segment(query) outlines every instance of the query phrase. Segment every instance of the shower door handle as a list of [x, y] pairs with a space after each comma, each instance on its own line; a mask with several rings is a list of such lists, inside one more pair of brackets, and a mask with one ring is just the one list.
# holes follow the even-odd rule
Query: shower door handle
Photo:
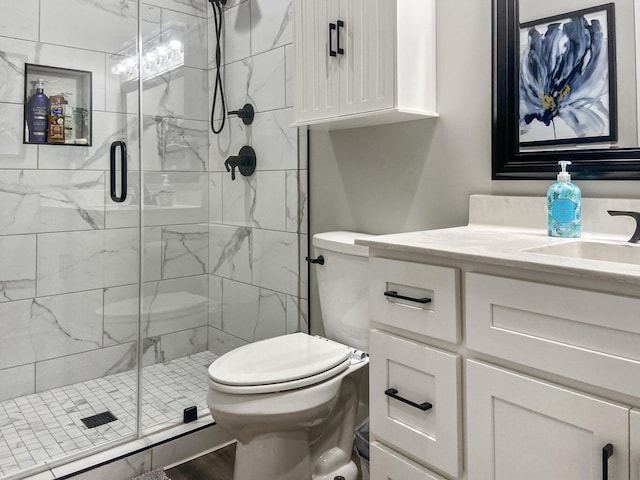
[[[117, 203], [121, 203], [125, 201], [127, 197], [127, 152], [126, 143], [122, 141], [115, 141], [111, 144], [110, 153], [110, 195], [112, 200]], [[121, 192], [119, 196], [117, 195], [116, 188], [116, 153], [119, 148], [121, 155]]]

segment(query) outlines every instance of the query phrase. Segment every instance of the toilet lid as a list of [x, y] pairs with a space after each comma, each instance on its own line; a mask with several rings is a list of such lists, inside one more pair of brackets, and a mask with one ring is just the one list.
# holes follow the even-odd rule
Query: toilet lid
[[220, 384], [238, 386], [250, 386], [274, 384], [293, 381], [319, 374], [344, 363], [346, 368], [348, 362], [344, 362], [350, 357], [350, 351], [347, 346], [315, 337], [302, 333], [295, 333], [252, 343], [236, 349], [222, 356], [214, 361], [209, 368], [208, 372], [211, 379]]

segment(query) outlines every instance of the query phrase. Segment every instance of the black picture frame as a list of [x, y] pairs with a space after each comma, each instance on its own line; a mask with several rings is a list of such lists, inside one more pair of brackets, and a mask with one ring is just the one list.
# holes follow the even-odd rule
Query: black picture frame
[[[601, 5], [534, 20], [520, 24], [520, 40], [532, 30], [546, 33], [551, 25], [558, 25], [563, 27], [566, 23], [575, 19], [583, 19], [600, 15], [604, 17], [604, 22], [600, 22], [605, 35], [606, 45], [599, 54], [602, 61], [606, 60], [607, 77], [606, 82], [602, 82], [606, 88], [606, 115], [595, 108], [590, 108], [594, 116], [602, 119], [606, 130], [601, 134], [579, 136], [573, 132], [568, 136], [528, 141], [523, 141], [522, 128], [520, 132], [520, 147], [543, 146], [611, 142], [617, 141], [617, 104], [615, 30], [615, 3]], [[550, 126], [543, 128], [545, 135], [551, 135], [556, 133], [556, 125], [552, 119]], [[519, 57], [519, 80], [522, 84], [522, 58]], [[520, 85], [519, 92], [519, 103], [522, 103], [522, 89]], [[522, 111], [519, 111], [518, 119], [522, 127]], [[537, 120], [532, 120], [530, 124], [545, 125]], [[571, 84], [566, 84], [565, 89], [571, 91]], [[555, 106], [555, 100], [551, 97], [550, 102]], [[520, 42], [518, 52], [523, 48]], [[593, 83], [593, 76], [588, 80]], [[546, 38], [542, 34], [539, 38]], [[536, 63], [534, 67], [540, 67]]]
[[519, 113], [519, 47], [520, 29], [518, 0], [493, 0], [493, 12], [492, 99], [492, 180], [542, 179], [553, 180], [558, 172], [558, 161], [563, 160], [571, 161], [572, 178], [579, 180], [640, 180], [640, 147], [614, 147], [606, 149], [588, 145], [584, 148], [569, 150], [520, 150]]

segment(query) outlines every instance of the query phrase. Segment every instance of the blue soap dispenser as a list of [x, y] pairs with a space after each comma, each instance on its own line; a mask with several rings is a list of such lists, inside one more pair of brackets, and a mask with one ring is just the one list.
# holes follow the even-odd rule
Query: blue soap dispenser
[[557, 182], [551, 185], [548, 190], [547, 197], [548, 219], [548, 235], [556, 237], [578, 238], [581, 234], [581, 192], [578, 186], [571, 182], [570, 174], [567, 171], [567, 165], [571, 165], [571, 161], [558, 161], [561, 167], [561, 171], [557, 176]]

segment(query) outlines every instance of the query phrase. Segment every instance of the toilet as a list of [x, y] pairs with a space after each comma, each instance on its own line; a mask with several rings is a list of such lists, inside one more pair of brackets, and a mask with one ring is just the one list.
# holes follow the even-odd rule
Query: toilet
[[334, 480], [337, 476], [349, 480], [357, 480], [357, 467], [351, 460], [361, 377], [368, 362], [368, 341], [370, 321], [368, 311], [368, 248], [354, 244], [354, 239], [370, 236], [351, 232], [328, 232], [314, 235], [313, 242], [315, 257], [323, 256], [324, 264], [315, 265], [324, 327], [326, 338], [297, 333], [270, 338], [240, 347], [216, 359], [209, 368], [208, 406], [215, 422], [237, 439], [234, 480]]

